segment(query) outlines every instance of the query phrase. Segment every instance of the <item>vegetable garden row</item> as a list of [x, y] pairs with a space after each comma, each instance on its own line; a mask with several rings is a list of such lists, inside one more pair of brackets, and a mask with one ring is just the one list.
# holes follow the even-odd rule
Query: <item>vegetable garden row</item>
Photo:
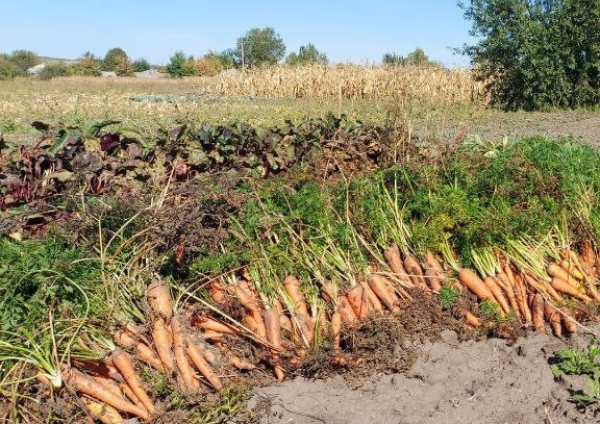
[[[352, 342], [364, 336], [363, 323], [381, 319], [382, 327], [402, 318], [419, 303], [435, 306], [449, 323], [459, 322], [465, 337], [518, 337], [530, 330], [567, 338], [595, 318], [599, 303], [597, 242], [600, 238], [600, 155], [592, 148], [570, 141], [535, 139], [498, 143], [477, 142], [448, 145], [409, 139], [402, 128], [380, 127], [331, 118], [262, 132], [243, 126], [184, 125], [151, 137], [112, 121], [72, 129], [35, 122], [42, 136], [29, 146], [12, 146], [7, 139], [0, 142], [0, 283], [2, 330], [0, 337], [0, 411], [7, 420], [29, 422], [42, 415], [56, 421], [88, 416], [106, 423], [117, 423], [133, 416], [148, 422], [204, 402], [215, 392], [226, 397], [236, 385], [258, 373], [282, 380], [302, 372], [318, 353], [322, 366], [343, 371], [368, 366], [365, 353]], [[223, 419], [202, 415], [204, 421]]]

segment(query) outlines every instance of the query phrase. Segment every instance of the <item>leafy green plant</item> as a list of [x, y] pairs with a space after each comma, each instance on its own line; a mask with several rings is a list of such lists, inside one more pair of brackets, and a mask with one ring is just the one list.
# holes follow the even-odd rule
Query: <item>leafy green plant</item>
[[459, 290], [445, 283], [440, 290], [438, 295], [442, 306], [445, 309], [450, 309], [454, 305], [460, 294]]
[[572, 349], [568, 349], [558, 352], [552, 360], [551, 370], [557, 379], [563, 375], [586, 375], [589, 392], [577, 391], [573, 391], [571, 395], [573, 400], [588, 403], [596, 403], [600, 402], [600, 346], [595, 338], [591, 339], [586, 350]]

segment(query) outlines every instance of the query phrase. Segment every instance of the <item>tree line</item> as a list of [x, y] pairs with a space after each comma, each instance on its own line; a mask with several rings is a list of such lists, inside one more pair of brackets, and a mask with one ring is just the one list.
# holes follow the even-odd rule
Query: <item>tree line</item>
[[[132, 76], [136, 72], [141, 72], [154, 68], [175, 78], [189, 76], [213, 76], [227, 69], [240, 68], [253, 68], [284, 63], [291, 66], [297, 66], [307, 64], [328, 64], [329, 60], [326, 54], [318, 49], [313, 43], [307, 43], [286, 56], [286, 46], [281, 36], [271, 27], [253, 28], [237, 39], [234, 47], [219, 52], [210, 50], [203, 55], [196, 57], [177, 50], [171, 57], [168, 64], [163, 67], [153, 66], [144, 58], [132, 60], [122, 48], [116, 47], [109, 50], [102, 59], [87, 51], [72, 64], [60, 61], [48, 63], [37, 75], [42, 79], [48, 79], [64, 76], [100, 76], [103, 71], [113, 72], [118, 76]], [[40, 62], [35, 53], [25, 50], [19, 50], [9, 54], [0, 54], [0, 79], [8, 79], [28, 75], [28, 70]], [[442, 66], [437, 63], [431, 62], [422, 49], [418, 48], [405, 57], [392, 53], [386, 53], [381, 60], [384, 65]]]

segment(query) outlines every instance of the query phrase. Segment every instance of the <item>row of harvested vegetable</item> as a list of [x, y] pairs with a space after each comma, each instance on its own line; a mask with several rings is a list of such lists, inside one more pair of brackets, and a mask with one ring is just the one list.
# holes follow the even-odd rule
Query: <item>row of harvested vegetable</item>
[[[439, 255], [429, 251], [420, 259], [401, 245], [393, 244], [382, 252], [385, 264], [372, 265], [369, 273], [356, 272], [344, 279], [342, 284], [326, 279], [315, 281], [319, 288], [318, 294], [291, 275], [278, 282], [265, 277], [266, 263], [257, 263], [202, 284], [202, 290], [196, 291], [174, 285], [170, 287], [159, 278], [147, 287], [146, 298], [148, 308], [143, 321], [138, 313], [122, 320], [111, 336], [96, 327], [80, 332], [64, 362], [55, 366], [53, 375], [40, 368], [37, 378], [46, 386], [48, 393], [66, 388], [78, 394], [82, 405], [91, 416], [105, 423], [118, 424], [131, 415], [148, 421], [162, 410], [148, 390], [139, 371], [141, 366], [169, 376], [180, 392], [190, 394], [222, 390], [232, 371], [245, 372], [269, 368], [280, 382], [298, 367], [311, 349], [316, 349], [326, 341], [331, 345], [331, 365], [350, 367], [360, 363], [361, 358], [346, 354], [340, 342], [343, 332], [372, 317], [403, 314], [398, 301], [418, 296], [461, 295], [472, 302], [446, 305], [463, 318], [466, 325], [474, 329], [510, 322], [545, 334], [547, 322], [557, 337], [576, 332], [579, 319], [594, 308], [600, 301], [597, 289], [597, 271], [600, 261], [589, 242], [584, 243], [579, 255], [555, 235], [537, 244], [523, 240], [512, 244], [508, 251], [481, 249], [472, 252], [477, 271], [460, 267], [448, 245]], [[263, 348], [264, 357], [247, 358], [238, 356], [232, 347], [237, 343], [253, 344]], [[3, 345], [0, 349], [6, 359], [7, 346]], [[174, 302], [172, 293], [179, 294]]]

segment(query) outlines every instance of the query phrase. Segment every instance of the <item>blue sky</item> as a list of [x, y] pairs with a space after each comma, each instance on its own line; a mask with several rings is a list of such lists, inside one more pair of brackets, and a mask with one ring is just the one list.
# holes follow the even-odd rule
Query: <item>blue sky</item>
[[272, 26], [282, 37], [287, 47], [287, 53], [298, 49], [300, 45], [312, 42], [334, 62], [379, 62], [384, 52], [393, 51], [405, 55], [419, 45], [433, 59], [449, 65], [465, 65], [469, 61], [465, 58], [454, 55], [450, 49], [471, 41], [468, 34], [469, 26], [454, 0], [392, 0], [350, 1], [304, 0], [300, 2], [271, 1], [113, 0], [25, 0], [2, 0], [2, 38], [0, 42], [0, 52], [10, 52], [16, 49], [29, 49], [40, 55], [75, 59], [87, 50], [102, 57], [109, 48], [118, 46], [124, 49], [132, 59], [143, 57], [156, 64], [164, 64], [175, 51], [181, 50], [196, 57], [211, 49], [219, 51], [235, 46], [236, 39], [252, 27]]

